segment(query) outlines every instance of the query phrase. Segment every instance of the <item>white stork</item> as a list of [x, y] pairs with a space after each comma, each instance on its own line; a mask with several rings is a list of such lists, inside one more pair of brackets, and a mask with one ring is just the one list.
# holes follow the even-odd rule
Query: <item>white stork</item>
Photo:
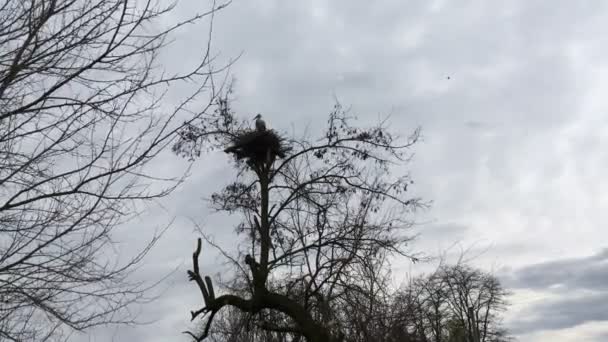
[[266, 129], [266, 125], [265, 121], [261, 118], [261, 114], [257, 114], [254, 118], [256, 120], [255, 122], [255, 126], [257, 131], [265, 131]]

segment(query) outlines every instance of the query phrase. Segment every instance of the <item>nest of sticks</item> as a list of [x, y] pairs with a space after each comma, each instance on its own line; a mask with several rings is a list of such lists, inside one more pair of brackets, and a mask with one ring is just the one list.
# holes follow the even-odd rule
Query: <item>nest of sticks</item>
[[278, 158], [284, 158], [290, 149], [285, 142], [285, 139], [280, 136], [273, 130], [266, 130], [262, 131], [254, 130], [246, 130], [234, 137], [232, 141], [232, 145], [224, 150], [227, 153], [232, 153], [237, 160], [245, 160], [249, 163], [260, 163]]

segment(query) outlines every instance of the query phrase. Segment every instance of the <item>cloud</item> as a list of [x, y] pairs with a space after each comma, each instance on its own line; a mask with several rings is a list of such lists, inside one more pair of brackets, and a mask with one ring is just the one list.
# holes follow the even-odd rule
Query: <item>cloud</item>
[[570, 298], [566, 296], [562, 299], [551, 301], [534, 306], [523, 318], [512, 323], [514, 327], [513, 332], [517, 334], [527, 333], [542, 330], [557, 330], [575, 327], [590, 322], [602, 322], [608, 325], [608, 293], [600, 293]]
[[506, 278], [506, 284], [514, 288], [521, 288], [537, 290], [556, 288], [565, 292], [575, 290], [608, 291], [608, 248], [605, 248], [596, 254], [585, 257], [561, 259], [547, 261], [526, 266], [514, 272], [511, 276]]
[[527, 292], [528, 296], [520, 296], [524, 301], [530, 297], [534, 300], [518, 312], [509, 322], [512, 331], [517, 334], [528, 334], [543, 331], [555, 331], [574, 328], [597, 321], [608, 325], [608, 248], [604, 248], [595, 254], [583, 257], [565, 258], [531, 264], [511, 272], [507, 275], [501, 277], [506, 287], [515, 290], [516, 297], [513, 302], [517, 303], [517, 294]]
[[582, 341], [589, 342], [604, 342], [608, 340], [608, 328], [605, 322], [589, 322], [573, 328], [567, 328], [556, 330], [541, 330], [520, 335], [519, 341], [550, 342], [558, 341], [563, 342], [578, 342]]

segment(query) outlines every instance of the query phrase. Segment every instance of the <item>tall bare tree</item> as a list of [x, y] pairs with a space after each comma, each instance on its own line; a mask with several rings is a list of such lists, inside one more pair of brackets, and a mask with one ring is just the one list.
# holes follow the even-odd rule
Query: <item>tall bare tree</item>
[[[199, 63], [186, 72], [166, 75], [160, 67], [158, 57], [170, 36], [183, 26], [213, 15], [222, 5], [213, 5], [198, 14], [164, 27], [161, 21], [174, 7], [146, 0], [4, 0], [0, 2], [0, 340], [35, 341], [58, 339], [66, 329], [82, 330], [100, 324], [130, 322], [127, 305], [141, 298], [143, 287], [127, 277], [155, 240], [126, 263], [119, 263], [107, 253], [112, 240], [112, 230], [138, 213], [138, 201], [166, 196], [182, 178], [156, 179], [146, 166], [164, 149], [171, 144], [176, 131], [185, 124], [179, 117], [186, 110], [191, 115], [190, 104], [197, 95], [210, 94], [207, 106], [200, 104], [191, 120], [208, 114], [205, 109], [213, 105], [212, 80], [211, 58], [205, 36], [200, 50]], [[174, 107], [161, 107], [162, 95], [179, 81], [193, 82], [197, 87], [174, 102]]]
[[502, 286], [495, 276], [463, 264], [442, 267], [436, 275], [441, 279], [445, 293], [445, 298], [451, 312], [452, 327], [456, 327], [463, 333], [465, 342], [497, 342], [506, 340], [505, 331], [500, 326], [500, 315], [506, 308], [506, 297], [508, 293]]
[[[240, 291], [216, 295], [211, 278], [200, 272], [198, 262], [201, 249], [200, 242], [193, 256], [193, 268], [188, 275], [197, 283], [204, 299], [204, 305], [191, 313], [193, 319], [204, 317], [201, 332], [188, 332], [196, 340], [203, 340], [211, 334], [214, 320], [222, 308], [231, 307], [248, 314], [261, 329], [289, 336], [287, 340], [329, 341], [342, 339], [346, 332], [339, 326], [336, 307], [380, 290], [376, 281], [366, 275], [370, 262], [393, 254], [408, 256], [405, 247], [410, 238], [404, 230], [412, 225], [408, 213], [424, 204], [418, 199], [409, 197], [407, 190], [412, 181], [403, 169], [410, 156], [410, 149], [418, 138], [418, 129], [406, 137], [398, 137], [390, 133], [386, 122], [367, 128], [354, 127], [352, 119], [338, 104], [330, 114], [325, 129], [319, 138], [300, 137], [282, 141], [275, 131], [251, 132], [246, 130], [247, 125], [235, 119], [229, 107], [227, 99], [218, 122], [201, 121], [184, 130], [181, 141], [176, 145], [176, 151], [187, 152], [201, 146], [222, 147], [234, 144], [225, 151], [236, 154], [237, 180], [211, 197], [215, 209], [241, 214], [243, 219], [237, 230], [246, 240], [233, 264], [241, 279]], [[375, 312], [374, 298], [366, 297], [365, 310]], [[214, 136], [208, 132], [221, 132]]]

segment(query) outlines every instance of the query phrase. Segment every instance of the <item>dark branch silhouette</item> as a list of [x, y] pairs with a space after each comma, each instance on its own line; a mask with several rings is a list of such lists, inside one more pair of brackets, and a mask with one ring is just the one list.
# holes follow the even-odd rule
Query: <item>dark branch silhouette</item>
[[[102, 324], [134, 322], [127, 305], [145, 299], [146, 284], [131, 281], [128, 276], [159, 237], [152, 236], [147, 246], [120, 265], [111, 253], [113, 230], [141, 212], [140, 202], [165, 196], [182, 182], [182, 177], [163, 179], [155, 176], [147, 166], [175, 140], [176, 134], [192, 120], [211, 115], [216, 102], [211, 80], [219, 71], [212, 68], [207, 36], [203, 38], [199, 62], [184, 73], [166, 74], [159, 67], [159, 56], [174, 33], [189, 24], [208, 18], [226, 4], [218, 5], [163, 28], [161, 20], [171, 13], [173, 6], [161, 7], [151, 1], [111, 0], [25, 0], [3, 2], [0, 11], [0, 339], [22, 341], [59, 339], [71, 329], [79, 331]], [[198, 84], [171, 105], [160, 103], [171, 86], [187, 81]], [[191, 117], [191, 102], [200, 95], [211, 100]], [[186, 122], [179, 117], [186, 113], [190, 116]]]

